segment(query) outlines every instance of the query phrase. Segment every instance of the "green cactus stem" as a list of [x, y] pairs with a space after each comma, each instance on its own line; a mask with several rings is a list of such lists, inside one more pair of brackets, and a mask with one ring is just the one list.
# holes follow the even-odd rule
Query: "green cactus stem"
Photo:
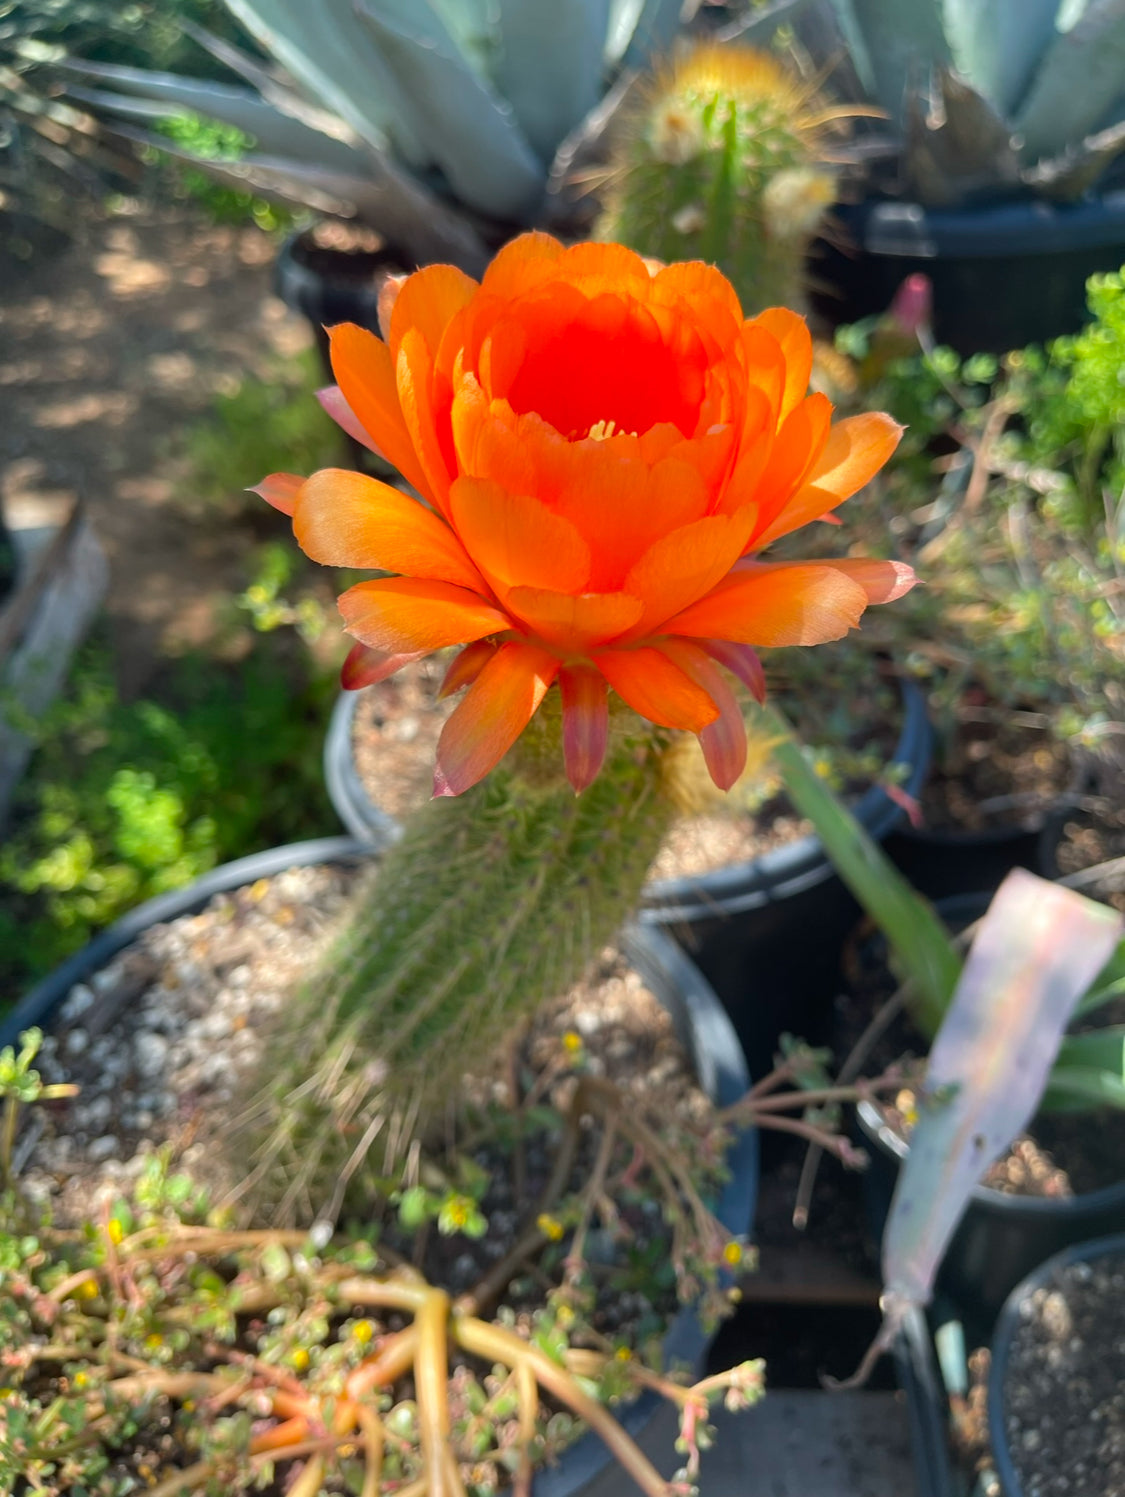
[[399, 1166], [408, 1143], [440, 1126], [465, 1073], [489, 1064], [527, 1015], [577, 981], [636, 906], [645, 875], [676, 810], [665, 770], [669, 737], [625, 714], [615, 721], [614, 742], [598, 780], [577, 798], [562, 776], [558, 710], [549, 700], [506, 762], [484, 782], [459, 798], [432, 801], [418, 812], [357, 897], [345, 931], [321, 972], [299, 996], [268, 1050], [264, 1073], [270, 1080], [234, 1137], [241, 1159], [253, 1158], [249, 1190], [256, 1212], [284, 1222], [334, 1216], [356, 1171], [384, 1177]]
[[772, 305], [804, 307], [804, 254], [835, 193], [835, 179], [822, 148], [826, 124], [845, 111], [820, 108], [807, 85], [768, 54], [747, 48], [702, 44], [651, 84], [645, 101], [623, 130], [612, 163], [607, 205], [598, 235], [662, 260], [700, 259], [717, 264], [732, 282], [748, 316]]

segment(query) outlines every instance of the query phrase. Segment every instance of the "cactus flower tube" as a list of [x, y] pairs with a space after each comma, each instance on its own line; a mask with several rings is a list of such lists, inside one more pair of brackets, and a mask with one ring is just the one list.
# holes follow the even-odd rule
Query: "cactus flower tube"
[[444, 728], [437, 754], [435, 795], [458, 795], [495, 768], [554, 686], [561, 696], [566, 773], [576, 791], [588, 787], [606, 755], [609, 690], [653, 724], [698, 734], [715, 784], [727, 790], [744, 768], [746, 749], [741, 713], [717, 663], [760, 690], [754, 646], [815, 645], [847, 634], [869, 603], [890, 601], [913, 585], [910, 569], [887, 560], [772, 563], [758, 558], [769, 542], [829, 513], [871, 478], [895, 448], [900, 428], [885, 414], [864, 414], [831, 424], [832, 405], [822, 394], [807, 395], [812, 343], [802, 318], [781, 308], [745, 321], [730, 283], [702, 262], [659, 267], [616, 245], [563, 246], [544, 234], [527, 234], [503, 249], [478, 284], [451, 266], [428, 267], [405, 280], [390, 310], [385, 342], [350, 324], [330, 331], [338, 393], [328, 404], [398, 466], [424, 502], [361, 474], [325, 469], [302, 482], [275, 474], [263, 494], [292, 513], [297, 541], [314, 561], [396, 574], [358, 583], [339, 599], [346, 628], [358, 641], [345, 680], [369, 684], [435, 648], [460, 645], [444, 687], [466, 693]]
[[673, 742], [679, 732], [697, 734], [713, 781], [727, 789], [744, 770], [748, 742], [732, 680], [763, 696], [758, 647], [813, 645], [846, 635], [870, 603], [893, 600], [914, 583], [910, 569], [887, 561], [770, 562], [760, 555], [775, 539], [831, 513], [885, 463], [900, 435], [891, 418], [873, 413], [833, 423], [830, 401], [807, 391], [813, 350], [802, 318], [778, 308], [747, 321], [727, 280], [702, 262], [659, 266], [616, 244], [563, 245], [538, 232], [512, 241], [477, 282], [448, 265], [425, 268], [394, 287], [381, 308], [384, 340], [349, 324], [330, 330], [335, 388], [324, 405], [398, 468], [418, 497], [358, 473], [272, 474], [258, 492], [292, 517], [298, 543], [317, 562], [384, 573], [351, 587], [339, 600], [346, 628], [357, 642], [345, 666], [345, 685], [372, 684], [426, 653], [457, 646], [442, 690], [464, 693], [438, 741], [433, 800], [406, 824], [322, 987], [294, 1017], [293, 1043], [273, 1055], [279, 1120], [271, 1157], [302, 1182], [345, 1136], [401, 1138], [383, 1116], [424, 1119], [433, 1099], [446, 1100], [473, 1059], [494, 1052], [521, 1016], [574, 981], [631, 912], [676, 807]]

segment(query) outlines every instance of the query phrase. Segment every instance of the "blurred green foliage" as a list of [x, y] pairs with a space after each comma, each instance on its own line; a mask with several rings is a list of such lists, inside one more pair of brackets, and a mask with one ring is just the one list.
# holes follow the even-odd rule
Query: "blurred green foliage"
[[[901, 447], [882, 477], [848, 505], [845, 516], [848, 538], [872, 554], [898, 555], [914, 564], [923, 584], [872, 622], [871, 636], [933, 681], [935, 702], [952, 702], [969, 680], [984, 686], [992, 701], [1046, 712], [1056, 735], [1087, 751], [1115, 755], [1125, 740], [1125, 281], [1117, 273], [1091, 277], [1087, 287], [1091, 321], [1080, 333], [994, 359], [983, 355], [964, 361], [941, 347], [889, 360], [863, 394], [864, 406], [886, 409], [909, 426]], [[871, 327], [846, 330], [838, 341], [861, 370], [871, 348]]]
[[[278, 203], [272, 203], [248, 190], [240, 190], [217, 182], [200, 170], [170, 157], [152, 146], [140, 146], [139, 151], [142, 160], [171, 172], [186, 195], [201, 205], [214, 222], [238, 224], [251, 220], [265, 232], [286, 232], [309, 218]], [[236, 127], [209, 120], [188, 111], [170, 116], [154, 125], [155, 131], [202, 159], [216, 162], [236, 161], [254, 146], [254, 140]]]
[[246, 491], [270, 472], [283, 471], [306, 473], [346, 461], [343, 436], [315, 399], [312, 391], [325, 380], [316, 353], [311, 349], [273, 368], [266, 380], [246, 376], [232, 394], [216, 396], [210, 413], [187, 430], [182, 447], [190, 466], [180, 493], [186, 506], [233, 516], [241, 512], [262, 510], [262, 500]]
[[227, 665], [199, 654], [166, 661], [154, 691], [135, 701], [120, 699], [105, 643], [88, 645], [75, 664], [70, 695], [56, 703], [36, 727], [37, 751], [20, 791], [0, 851], [0, 993], [9, 998], [83, 944], [92, 933], [144, 898], [188, 882], [217, 864], [260, 848], [332, 832], [335, 823], [321, 778], [320, 753], [336, 681], [286, 634], [259, 641], [243, 661]]

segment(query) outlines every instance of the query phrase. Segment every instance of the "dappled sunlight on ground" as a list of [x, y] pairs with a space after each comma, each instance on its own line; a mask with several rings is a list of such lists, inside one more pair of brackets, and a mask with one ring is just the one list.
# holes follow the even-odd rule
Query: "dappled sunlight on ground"
[[[141, 685], [160, 646], [207, 643], [209, 632], [219, 627], [222, 600], [246, 586], [248, 553], [263, 536], [211, 524], [182, 505], [183, 462], [177, 443], [184, 428], [208, 411], [216, 395], [236, 390], [243, 376], [268, 376], [271, 365], [310, 346], [310, 334], [271, 294], [271, 269], [277, 242], [253, 228], [217, 226], [182, 208], [133, 206], [128, 215], [102, 219], [88, 213], [66, 253], [42, 258], [0, 286], [0, 384], [5, 398], [0, 427], [0, 492], [9, 511], [27, 514], [56, 509], [75, 493], [84, 495], [111, 565], [108, 605], [125, 682]], [[232, 494], [258, 481], [261, 473], [230, 473]]]

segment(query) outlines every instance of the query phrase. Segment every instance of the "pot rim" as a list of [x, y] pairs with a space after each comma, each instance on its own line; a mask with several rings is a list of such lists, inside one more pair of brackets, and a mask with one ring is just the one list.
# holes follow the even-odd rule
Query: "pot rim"
[[[21, 1031], [45, 1024], [73, 987], [98, 972], [148, 928], [199, 910], [213, 897], [296, 867], [328, 862], [366, 863], [380, 850], [370, 842], [346, 835], [303, 841], [256, 853], [217, 867], [184, 888], [156, 896], [133, 909], [31, 989], [0, 1023], [0, 1046], [15, 1044]], [[701, 971], [664, 931], [633, 921], [621, 935], [620, 950], [671, 1017], [677, 1034], [692, 1060], [699, 1084], [719, 1107], [734, 1104], [750, 1087], [745, 1058], [732, 1023]], [[735, 1134], [726, 1158], [730, 1175], [715, 1206], [715, 1215], [733, 1236], [745, 1236], [753, 1225], [759, 1180], [759, 1143], [757, 1131], [749, 1127]], [[537, 1472], [535, 1497], [579, 1497], [583, 1486], [612, 1463], [612, 1455], [595, 1434], [589, 1430], [564, 1452], [557, 1466]], [[687, 1362], [699, 1370], [711, 1338], [691, 1307], [684, 1307], [670, 1320], [663, 1342], [664, 1361]], [[645, 1426], [663, 1400], [648, 1389], [618, 1414], [618, 1422], [634, 1437]]]
[[[655, 881], [643, 894], [640, 920], [651, 925], [684, 925], [749, 911], [786, 899], [833, 878], [834, 871], [817, 836], [811, 834], [754, 858], [734, 863], [701, 875]], [[399, 823], [375, 804], [358, 774], [350, 738], [360, 692], [341, 691], [333, 708], [324, 745], [323, 766], [329, 798], [350, 834], [378, 846], [386, 846], [400, 836]], [[924, 692], [910, 677], [898, 677], [903, 709], [902, 728], [889, 764], [909, 764], [910, 772], [902, 787], [908, 795], [917, 796], [928, 772], [933, 740]], [[876, 783], [858, 799], [852, 811], [871, 836], [879, 841], [903, 822], [906, 812]]]

